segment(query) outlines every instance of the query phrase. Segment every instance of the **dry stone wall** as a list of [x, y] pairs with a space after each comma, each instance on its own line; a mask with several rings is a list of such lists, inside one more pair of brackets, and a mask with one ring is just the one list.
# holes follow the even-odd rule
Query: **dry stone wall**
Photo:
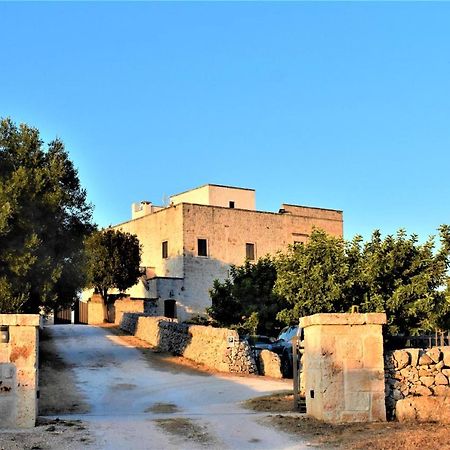
[[122, 318], [120, 328], [149, 343], [160, 350], [180, 355], [211, 368], [223, 372], [248, 374], [257, 373], [255, 361], [247, 342], [241, 342], [236, 331], [227, 329], [185, 324], [162, 317], [152, 317], [137, 313], [125, 313]]
[[116, 324], [120, 324], [124, 313], [143, 313], [147, 315], [156, 316], [157, 306], [156, 300], [151, 299], [147, 300], [125, 298], [116, 300], [114, 304], [115, 313], [115, 317], [114, 321]]
[[386, 353], [385, 358], [386, 402], [387, 411], [390, 418], [396, 418], [400, 421], [414, 420], [419, 421], [438, 421], [450, 423], [450, 386], [449, 382], [450, 374], [450, 347], [434, 347], [428, 350], [414, 349], [398, 350]]

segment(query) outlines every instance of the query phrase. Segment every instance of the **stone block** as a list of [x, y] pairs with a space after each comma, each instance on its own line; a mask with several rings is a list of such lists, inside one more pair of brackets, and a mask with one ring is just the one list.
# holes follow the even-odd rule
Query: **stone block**
[[364, 367], [370, 369], [384, 369], [384, 363], [383, 358], [379, 356], [383, 354], [383, 343], [382, 336], [380, 334], [373, 336], [369, 336], [364, 339], [363, 345], [364, 363]]
[[395, 362], [396, 370], [400, 370], [404, 368], [410, 364], [410, 359], [411, 359], [410, 355], [407, 351], [403, 350], [397, 350], [393, 352], [393, 357]]
[[411, 397], [398, 401], [396, 405], [396, 417], [401, 422], [413, 421], [424, 422], [430, 422], [434, 421], [444, 423], [450, 423], [450, 397]]
[[371, 395], [371, 406], [370, 408], [371, 416], [368, 420], [375, 421], [386, 421], [386, 413], [385, 392], [372, 392]]
[[432, 390], [434, 395], [437, 396], [446, 396], [450, 397], [450, 388], [449, 386], [441, 385], [437, 385], [432, 388]]
[[344, 374], [344, 386], [346, 395], [354, 395], [351, 393], [360, 392], [384, 392], [384, 372], [380, 370], [364, 369], [356, 370], [349, 371]]
[[435, 347], [429, 349], [426, 353], [431, 359], [434, 363], [438, 363], [441, 360], [442, 354], [439, 348]]
[[435, 384], [438, 385], [447, 385], [449, 384], [449, 380], [448, 379], [444, 374], [440, 373], [438, 373], [435, 377]]
[[414, 387], [412, 387], [410, 392], [417, 396], [431, 396], [433, 393], [430, 388], [422, 385], [418, 385]]
[[268, 350], [262, 350], [259, 356], [259, 365], [261, 369], [261, 375], [269, 376], [276, 378], [282, 378], [281, 367], [281, 361], [279, 355], [275, 353]]
[[15, 326], [10, 328], [10, 353], [9, 360], [19, 368], [24, 367], [37, 367], [38, 359], [37, 345], [38, 341], [38, 330], [36, 327], [26, 326]]
[[42, 325], [42, 319], [40, 315], [36, 314], [0, 314], [0, 325], [18, 326], [22, 326], [41, 327]]
[[435, 380], [435, 377], [431, 376], [425, 376], [423, 377], [419, 377], [420, 381], [424, 386], [429, 387], [433, 385]]
[[443, 360], [446, 367], [450, 367], [450, 346], [445, 346], [447, 347], [442, 347], [440, 348], [443, 355]]
[[422, 365], [421, 366], [425, 365], [429, 365], [433, 363], [433, 361], [429, 355], [424, 352], [420, 352], [419, 357], [418, 365]]
[[386, 313], [371, 313], [361, 314], [357, 313], [355, 314], [339, 313], [329, 314], [323, 313], [321, 314], [317, 314], [300, 318], [300, 326], [304, 328], [314, 325], [357, 325], [376, 324], [381, 325], [386, 323]]
[[369, 412], [371, 407], [371, 396], [370, 392], [346, 392], [345, 399], [345, 410], [350, 411], [365, 411]]
[[409, 353], [410, 357], [410, 365], [414, 367], [418, 365], [420, 350], [418, 349], [408, 349], [407, 352]]

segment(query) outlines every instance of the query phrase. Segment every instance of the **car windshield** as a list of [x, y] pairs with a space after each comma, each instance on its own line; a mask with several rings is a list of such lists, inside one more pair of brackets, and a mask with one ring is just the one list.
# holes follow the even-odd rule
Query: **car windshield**
[[291, 326], [284, 329], [280, 334], [278, 338], [279, 340], [290, 341], [297, 333], [298, 327], [294, 326], [296, 327]]

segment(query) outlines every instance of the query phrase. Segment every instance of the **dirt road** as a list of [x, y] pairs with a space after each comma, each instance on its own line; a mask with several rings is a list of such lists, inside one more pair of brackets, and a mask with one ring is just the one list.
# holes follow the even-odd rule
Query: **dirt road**
[[194, 373], [182, 369], [178, 370], [155, 361], [144, 359], [140, 351], [127, 345], [125, 341], [107, 329], [80, 325], [64, 325], [48, 327], [61, 357], [73, 367], [77, 386], [84, 396], [89, 408], [88, 414], [70, 415], [70, 419], [82, 419], [89, 429], [94, 442], [86, 443], [83, 448], [102, 449], [214, 449], [307, 449], [306, 443], [274, 429], [265, 427], [258, 423], [264, 413], [254, 413], [240, 407], [240, 402], [250, 398], [291, 388], [288, 381], [267, 380], [261, 377], [238, 377], [223, 375]]

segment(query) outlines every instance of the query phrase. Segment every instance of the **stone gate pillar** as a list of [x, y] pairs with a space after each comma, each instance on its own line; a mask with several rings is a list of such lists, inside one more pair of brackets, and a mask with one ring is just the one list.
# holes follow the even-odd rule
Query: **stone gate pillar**
[[351, 314], [342, 313], [340, 314], [318, 314], [301, 318], [300, 325], [304, 330], [303, 374], [306, 398], [306, 406], [308, 415], [330, 423], [386, 421], [382, 325], [386, 323], [385, 313]]
[[42, 320], [38, 314], [0, 314], [0, 428], [27, 428], [34, 427], [38, 410], [37, 396], [38, 388], [38, 330]]

